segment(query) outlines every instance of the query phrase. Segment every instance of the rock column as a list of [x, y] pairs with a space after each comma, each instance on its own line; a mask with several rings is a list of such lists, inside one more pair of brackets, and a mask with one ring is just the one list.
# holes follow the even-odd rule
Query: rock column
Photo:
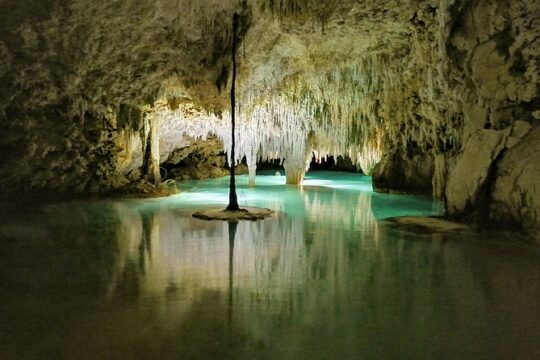
[[293, 158], [285, 160], [283, 165], [285, 170], [286, 176], [286, 184], [291, 185], [300, 185], [304, 178], [306, 172], [309, 168], [309, 166], [311, 159], [311, 151], [308, 156], [306, 156], [302, 159], [297, 159]]
[[142, 178], [155, 185], [161, 183], [160, 168], [159, 139], [159, 122], [155, 119], [145, 118], [144, 123], [144, 129], [143, 129], [146, 141], [144, 143], [144, 154], [142, 170]]

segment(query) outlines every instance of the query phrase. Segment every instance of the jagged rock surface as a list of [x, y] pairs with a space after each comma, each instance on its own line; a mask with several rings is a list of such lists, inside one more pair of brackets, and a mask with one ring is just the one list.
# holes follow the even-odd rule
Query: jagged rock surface
[[479, 208], [481, 202], [488, 200], [483, 196], [489, 185], [490, 178], [493, 165], [505, 147], [505, 144], [510, 131], [480, 130], [471, 136], [461, 152], [454, 158], [449, 170], [446, 187], [446, 198], [447, 208], [449, 215], [468, 214]]
[[391, 193], [414, 194], [432, 194], [432, 181], [434, 169], [434, 162], [432, 154], [420, 153], [416, 153], [410, 151], [405, 153], [395, 152], [388, 154], [375, 166], [372, 177], [374, 190], [378, 192]]
[[174, 150], [170, 155], [163, 165], [168, 172], [168, 178], [179, 180], [195, 180], [220, 177], [228, 175], [229, 171], [225, 167], [225, 157], [223, 153], [223, 145], [218, 139], [210, 139], [206, 141], [198, 140], [190, 142], [189, 145]]
[[[132, 149], [132, 133], [140, 133], [143, 144], [150, 129], [145, 129], [145, 119], [149, 119], [156, 99], [163, 98], [174, 106], [176, 99], [188, 99], [193, 103], [204, 103], [208, 109], [221, 109], [226, 102], [215, 83], [221, 84], [223, 69], [228, 67], [228, 53], [230, 34], [228, 30], [229, 14], [240, 8], [238, 2], [220, 1], [201, 2], [160, 0], [156, 1], [48, 1], [30, 0], [16, 1], [9, 0], [0, 2], [0, 128], [2, 135], [0, 142], [0, 189], [4, 192], [34, 189], [54, 189], [58, 191], [105, 192], [133, 181], [133, 166], [131, 158], [143, 157], [144, 149]], [[191, 98], [185, 88], [189, 88], [198, 95]]]
[[497, 165], [495, 182], [492, 195], [492, 200], [490, 208], [490, 218], [498, 223], [512, 225], [524, 229], [531, 229], [538, 239], [540, 231], [540, 126], [537, 126], [516, 146], [508, 150]]
[[[280, 159], [295, 173], [302, 173], [313, 151], [318, 157], [346, 155], [367, 172], [387, 153], [405, 153], [411, 146], [434, 157], [434, 193], [447, 200], [447, 207], [454, 217], [465, 217], [473, 213], [495, 218], [515, 218], [516, 196], [506, 194], [502, 184], [513, 182], [523, 163], [519, 157], [532, 135], [525, 135], [540, 124], [540, 2], [533, 0], [417, 0], [406, 2], [371, 0], [255, 0], [247, 4], [239, 0], [125, 0], [69, 1], [7, 0], [0, 2], [0, 190], [5, 193], [15, 190], [43, 189], [82, 192], [105, 192], [146, 178], [159, 177], [155, 170], [178, 148], [189, 146], [183, 139], [185, 134], [203, 142], [211, 134], [221, 139], [228, 151], [227, 132], [212, 133], [212, 129], [226, 129], [230, 80], [230, 20], [234, 11], [242, 14], [238, 94], [240, 127], [251, 135], [240, 146], [251, 167], [257, 158]], [[534, 194], [535, 181], [517, 181], [521, 193]], [[497, 205], [493, 211], [479, 209], [478, 198]], [[530, 229], [537, 221], [536, 215], [520, 215]], [[537, 214], [538, 202], [527, 201], [527, 213]], [[466, 160], [477, 150], [480, 159]], [[461, 176], [465, 186], [458, 191]], [[503, 159], [511, 155], [515, 163]]]

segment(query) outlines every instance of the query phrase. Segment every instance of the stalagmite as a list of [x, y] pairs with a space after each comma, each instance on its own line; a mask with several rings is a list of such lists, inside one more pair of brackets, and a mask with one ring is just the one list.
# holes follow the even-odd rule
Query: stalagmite
[[304, 178], [306, 171], [307, 171], [304, 166], [304, 168], [299, 168], [295, 166], [293, 166], [287, 165], [287, 161], [284, 164], [286, 179], [286, 184], [291, 185], [297, 185], [301, 184]]
[[160, 167], [159, 138], [159, 119], [146, 117], [144, 121], [144, 125], [143, 132], [145, 140], [144, 145], [144, 153], [142, 171], [142, 178], [155, 185], [159, 184], [161, 182]]
[[256, 171], [257, 167], [256, 163], [252, 162], [253, 163], [248, 163], [248, 175], [249, 177], [248, 182], [248, 186], [250, 187], [254, 187], [256, 184], [256, 180], [255, 182], [256, 176]]

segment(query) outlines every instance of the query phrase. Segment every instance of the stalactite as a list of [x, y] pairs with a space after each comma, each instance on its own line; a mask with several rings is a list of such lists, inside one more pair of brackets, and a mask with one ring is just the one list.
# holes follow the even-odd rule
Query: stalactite
[[[306, 169], [306, 161], [314, 151], [317, 160], [331, 156], [348, 156], [364, 173], [369, 174], [376, 163], [380, 161], [383, 153], [395, 148], [406, 149], [413, 140], [418, 148], [427, 152], [440, 143], [453, 143], [459, 136], [459, 126], [448, 127], [447, 109], [424, 105], [438, 103], [433, 101], [440, 93], [439, 74], [428, 68], [417, 73], [410, 71], [411, 64], [391, 53], [383, 52], [373, 52], [365, 57], [355, 59], [330, 69], [322, 69], [296, 79], [290, 79], [282, 92], [268, 93], [241, 87], [238, 96], [243, 107], [237, 110], [238, 115], [237, 134], [241, 134], [235, 148], [239, 160], [245, 158], [251, 171], [250, 184], [253, 185], [256, 162], [260, 160], [280, 159], [289, 170], [299, 174]], [[173, 112], [163, 110], [160, 115], [167, 118], [163, 123], [182, 123], [176, 126], [180, 134], [203, 139], [211, 133], [222, 140], [227, 154], [231, 153], [231, 137], [227, 130], [230, 123], [230, 114], [226, 112], [219, 116], [184, 108]], [[423, 49], [415, 49], [428, 57], [434, 55]]]

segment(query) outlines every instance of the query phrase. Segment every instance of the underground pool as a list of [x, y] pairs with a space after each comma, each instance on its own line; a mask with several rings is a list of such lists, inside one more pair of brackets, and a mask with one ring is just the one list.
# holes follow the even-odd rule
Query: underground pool
[[241, 205], [271, 208], [277, 213], [271, 218], [256, 222], [244, 221], [234, 223], [193, 219], [189, 212], [203, 206], [228, 203], [228, 178], [181, 183], [179, 194], [167, 198], [82, 201], [73, 201], [15, 210], [5, 215], [0, 227], [0, 359], [470, 359], [540, 359], [540, 252], [535, 245], [511, 241], [491, 235], [430, 232], [409, 232], [395, 227], [386, 219], [402, 216], [435, 216], [441, 213], [440, 205], [428, 197], [373, 193], [369, 177], [348, 173], [310, 172], [301, 187], [284, 185], [284, 177], [268, 173], [257, 176], [257, 188], [249, 188], [247, 176], [238, 176], [238, 198]]

